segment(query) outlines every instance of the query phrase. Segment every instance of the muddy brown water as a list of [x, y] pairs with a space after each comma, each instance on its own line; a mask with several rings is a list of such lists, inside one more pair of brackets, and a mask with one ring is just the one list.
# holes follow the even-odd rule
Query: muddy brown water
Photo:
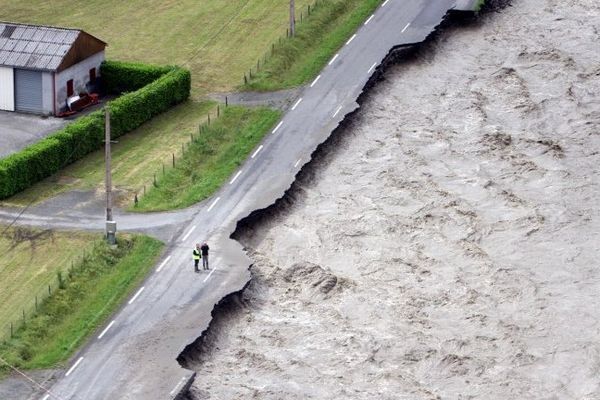
[[600, 399], [600, 206], [600, 47], [600, 4], [594, 0], [517, 0], [509, 7], [466, 27], [450, 28], [434, 42], [427, 45], [414, 60], [392, 68], [369, 96], [352, 124], [320, 152], [292, 189], [286, 204], [237, 234], [255, 258], [254, 278], [247, 290], [217, 316], [193, 365], [199, 374], [190, 396], [199, 399]]

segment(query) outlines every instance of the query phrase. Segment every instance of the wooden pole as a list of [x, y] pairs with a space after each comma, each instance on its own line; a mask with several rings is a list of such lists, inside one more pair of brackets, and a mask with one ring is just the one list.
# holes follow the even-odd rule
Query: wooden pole
[[108, 106], [105, 109], [105, 164], [106, 168], [105, 173], [106, 206], [106, 221], [112, 221], [112, 187], [111, 164], [111, 141], [110, 112]]
[[295, 34], [295, 0], [290, 0], [290, 27], [289, 36], [294, 38]]

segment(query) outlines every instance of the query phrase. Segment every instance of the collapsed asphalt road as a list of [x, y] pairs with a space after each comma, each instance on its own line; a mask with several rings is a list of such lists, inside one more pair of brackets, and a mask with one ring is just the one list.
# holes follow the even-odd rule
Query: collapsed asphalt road
[[190, 398], [259, 399], [596, 399], [600, 398], [600, 346], [597, 339], [600, 328], [600, 209], [597, 202], [600, 197], [600, 54], [597, 50], [600, 6], [596, 1], [517, 0], [513, 6], [472, 25], [448, 30], [411, 60], [388, 71], [385, 82], [375, 87], [351, 124], [323, 147], [280, 204], [237, 231], [255, 262], [249, 288], [220, 309], [197, 351], [188, 353], [186, 366], [199, 372]]
[[[180, 228], [180, 235], [161, 260], [155, 271], [124, 307], [73, 360], [67, 371], [46, 396], [64, 399], [163, 399], [179, 397], [193, 381], [194, 373], [179, 366], [175, 358], [208, 327], [214, 305], [230, 293], [241, 290], [251, 278], [247, 268], [251, 263], [240, 245], [229, 237], [235, 229], [237, 222], [255, 210], [269, 206], [289, 188], [298, 170], [307, 162], [318, 145], [325, 141], [346, 115], [357, 108], [356, 100], [372, 75], [391, 49], [398, 45], [422, 42], [434, 29], [456, 2], [449, 0], [425, 1], [388, 0], [364, 25], [293, 104], [282, 120], [232, 179], [213, 198], [196, 208], [190, 224]], [[190, 264], [190, 248], [200, 239], [208, 239], [214, 249], [212, 257], [213, 269], [208, 273], [193, 275]]]

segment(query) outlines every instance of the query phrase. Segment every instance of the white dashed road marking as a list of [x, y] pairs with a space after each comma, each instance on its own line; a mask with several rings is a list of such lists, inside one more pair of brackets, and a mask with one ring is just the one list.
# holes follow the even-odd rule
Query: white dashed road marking
[[357, 35], [355, 33], [346, 43], [346, 45], [348, 45], [355, 39]]
[[230, 185], [234, 183], [238, 177], [242, 174], [242, 170], [240, 170], [233, 178], [230, 182]]
[[370, 16], [364, 24], [365, 25], [366, 25], [374, 18], [374, 14]]
[[206, 282], [210, 277], [216, 269], [217, 268], [213, 268], [206, 278], [205, 278], [203, 282]]
[[80, 357], [74, 365], [69, 369], [65, 375], [65, 376], [69, 376], [78, 366], [83, 360], [85, 358], [81, 357]]
[[187, 239], [196, 228], [196, 226], [193, 226], [188, 232], [188, 233], [184, 235], [184, 237], [180, 240], [183, 241], [187, 240]]
[[156, 272], [160, 272], [162, 269], [171, 258], [171, 256], [168, 256], [160, 265], [157, 269]]
[[402, 29], [401, 33], [403, 33], [410, 27], [411, 23], [410, 22]]
[[48, 400], [50, 395], [48, 394], [46, 394], [43, 398], [42, 400]]
[[210, 212], [217, 203], [219, 202], [220, 198], [221, 197], [217, 197], [208, 209], [207, 211]]
[[390, 0], [386, 0], [382, 5], [382, 7], [386, 6], [386, 5], [389, 1]]
[[272, 132], [273, 134], [277, 132], [280, 127], [282, 126], [283, 122], [284, 121], [280, 121], [278, 125], [276, 126]]
[[301, 103], [303, 99], [301, 97], [293, 106], [291, 109], [292, 111], [296, 109], [297, 106]]
[[134, 296], [128, 303], [128, 304], [132, 304], [143, 291], [144, 291], [145, 287], [143, 287], [138, 290], [138, 291]]
[[342, 108], [342, 106], [339, 106], [333, 115], [334, 119], [336, 117], [341, 110]]
[[176, 393], [179, 389], [182, 384], [184, 384], [186, 377], [183, 377], [178, 383], [175, 387], [170, 393], [171, 396], [175, 395]]
[[318, 82], [321, 77], [321, 75], [319, 75], [319, 77], [318, 75], [312, 83], [311, 83], [310, 87], [312, 87]]
[[294, 165], [294, 169], [295, 168], [297, 167], [301, 160], [302, 159], [298, 159]]
[[376, 67], [377, 63], [374, 63], [370, 68], [368, 71], [368, 73], [371, 73], [375, 67]]
[[98, 337], [98, 339], [102, 339], [102, 338], [107, 332], [115, 323], [117, 321], [113, 320], [102, 332]]
[[252, 159], [255, 158], [262, 149], [263, 147], [263, 145], [260, 145], [256, 151], [255, 151], [251, 157]]
[[337, 54], [332, 58], [328, 64], [329, 65], [330, 65], [335, 62], [335, 60], [339, 57], [339, 53]]

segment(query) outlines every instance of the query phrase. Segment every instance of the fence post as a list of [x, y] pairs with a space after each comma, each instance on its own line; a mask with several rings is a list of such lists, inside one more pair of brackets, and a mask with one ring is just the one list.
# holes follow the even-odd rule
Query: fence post
[[174, 168], [175, 166], [175, 155], [176, 154], [172, 153], [172, 164]]
[[226, 96], [225, 99], [225, 106], [228, 107], [228, 96]]
[[14, 331], [13, 324], [11, 321], [10, 326], [10, 336], [12, 340], [14, 333]]
[[211, 121], [210, 117], [210, 113], [208, 113], [208, 124], [209, 126]]
[[35, 310], [37, 313], [38, 309], [38, 298], [36, 294], [35, 299]]
[[49, 284], [48, 286], [48, 290], [49, 296], [53, 293], [51, 291], [51, 287]]
[[221, 116], [220, 115], [220, 107], [221, 106], [217, 105], [217, 117]]
[[137, 192], [136, 191], [134, 198], [134, 207], [137, 207], [138, 205], [138, 203], [139, 201]]
[[143, 185], [143, 193], [145, 197], [146, 194], [146, 185]]
[[156, 174], [157, 173], [154, 173], [153, 180], [153, 184], [156, 188], [157, 187]]
[[248, 83], [248, 79], [245, 73], [244, 74], [244, 84], [247, 84]]

